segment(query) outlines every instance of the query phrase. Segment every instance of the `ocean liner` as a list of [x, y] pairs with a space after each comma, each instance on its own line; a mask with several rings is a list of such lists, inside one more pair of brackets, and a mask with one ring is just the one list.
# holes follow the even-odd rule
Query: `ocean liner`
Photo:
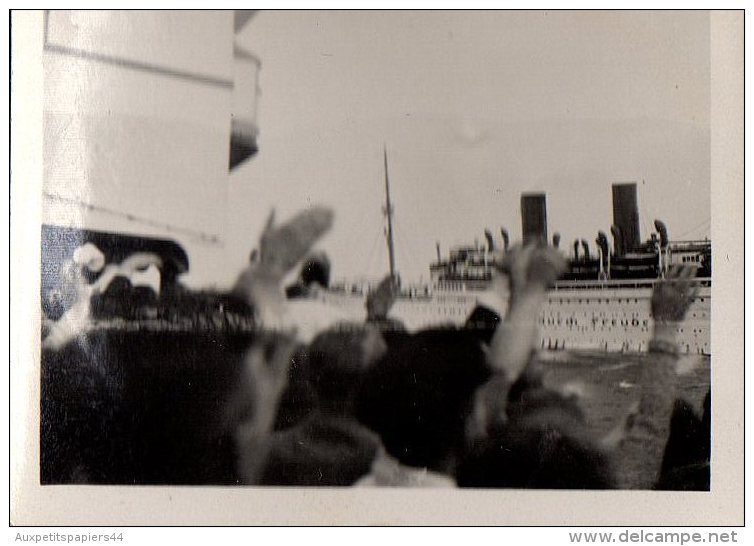
[[[654, 285], [676, 264], [692, 265], [697, 268], [695, 297], [684, 322], [677, 326], [680, 353], [710, 355], [711, 240], [670, 241], [664, 221], [654, 220], [655, 230], [647, 240], [641, 242], [636, 183], [612, 185], [613, 210], [612, 243], [604, 232], [598, 232], [593, 249], [586, 239], [575, 240], [569, 253], [568, 268], [549, 293], [547, 301], [540, 315], [540, 348], [547, 350], [593, 350], [615, 352], [640, 352], [646, 350], [652, 331], [650, 300]], [[431, 282], [424, 286], [402, 287], [389, 316], [410, 330], [442, 325], [474, 326], [473, 309], [482, 306], [504, 315], [508, 297], [504, 283], [493, 283], [494, 272], [502, 262], [509, 246], [509, 233], [503, 227], [500, 232], [503, 244], [496, 244], [492, 231], [485, 231], [486, 245], [475, 244], [453, 248], [445, 258], [437, 245], [437, 259], [429, 265]], [[535, 242], [560, 246], [560, 236], [557, 232], [548, 240], [546, 194], [522, 194], [521, 211], [523, 243]], [[338, 307], [343, 315], [355, 318], [363, 317], [365, 293], [340, 286], [320, 292], [318, 296], [323, 302]], [[391, 276], [398, 279], [395, 267], [392, 219], [387, 160], [385, 155], [385, 214], [387, 221], [386, 235]]]
[[[655, 220], [656, 232], [646, 241], [639, 240], [639, 218], [636, 203], [636, 184], [613, 184], [613, 246], [603, 232], [599, 232], [595, 241], [596, 250], [592, 251], [587, 240], [574, 241], [567, 270], [550, 292], [540, 317], [541, 335], [540, 344], [543, 349], [594, 349], [610, 351], [644, 351], [651, 336], [650, 299], [653, 287], [674, 264], [691, 264], [697, 268], [695, 297], [685, 321], [678, 325], [679, 350], [684, 353], [710, 354], [711, 244], [710, 240], [692, 241], [671, 241], [663, 221]], [[431, 266], [431, 297], [411, 305], [404, 297], [396, 306], [396, 314], [408, 320], [429, 321], [432, 316], [454, 322], [465, 321], [474, 306], [495, 300], [490, 295], [493, 271], [502, 261], [508, 246], [508, 236], [502, 229], [503, 248], [496, 248], [491, 232], [486, 233], [487, 244], [454, 248], [446, 259], [439, 256]], [[521, 206], [524, 242], [547, 241], [546, 198], [544, 194], [526, 194], [521, 196]], [[560, 246], [560, 236], [555, 232], [550, 242], [555, 246]], [[418, 317], [409, 307], [418, 308], [426, 314], [423, 319]], [[497, 302], [504, 305], [507, 298], [502, 293]]]

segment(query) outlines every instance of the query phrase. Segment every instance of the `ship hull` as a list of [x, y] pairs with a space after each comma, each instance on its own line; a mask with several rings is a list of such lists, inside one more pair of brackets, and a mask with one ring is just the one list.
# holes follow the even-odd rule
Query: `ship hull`
[[[595, 350], [609, 352], [645, 352], [652, 335], [653, 321], [650, 311], [650, 299], [656, 280], [637, 280], [639, 281], [562, 282], [549, 292], [539, 316], [539, 348], [546, 350]], [[507, 295], [484, 287], [470, 288], [461, 286], [452, 288], [440, 288], [430, 293], [402, 294], [395, 303], [389, 316], [399, 321], [410, 331], [446, 325], [463, 326], [476, 305], [486, 305], [502, 315], [507, 307]], [[696, 294], [684, 321], [677, 326], [678, 350], [684, 354], [710, 355], [710, 341], [711, 279], [699, 279]], [[341, 315], [356, 321], [364, 320], [364, 297], [354, 294], [325, 292], [319, 296], [328, 304], [336, 307]]]

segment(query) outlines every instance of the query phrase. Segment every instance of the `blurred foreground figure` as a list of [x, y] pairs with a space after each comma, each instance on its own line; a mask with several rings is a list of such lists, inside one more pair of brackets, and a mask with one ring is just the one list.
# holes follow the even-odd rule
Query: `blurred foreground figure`
[[417, 333], [391, 347], [387, 354], [369, 371], [364, 379], [358, 403], [357, 415], [360, 421], [379, 434], [385, 449], [375, 461], [369, 476], [360, 481], [359, 485], [419, 487], [445, 487], [454, 485], [453, 477], [458, 459], [464, 447], [466, 421], [474, 391], [487, 380], [490, 373], [481, 347], [476, 338], [469, 332], [439, 329]]
[[490, 342], [488, 361], [497, 374], [477, 392], [469, 434], [470, 448], [458, 471], [458, 484], [463, 487], [567, 488], [594, 489], [604, 488], [610, 485], [610, 470], [607, 458], [585, 431], [584, 415], [575, 400], [544, 386], [540, 372], [533, 367], [539, 310], [545, 299], [547, 291], [564, 269], [565, 261], [557, 249], [531, 245], [512, 249], [502, 266], [508, 277], [511, 297], [507, 316], [495, 332]]
[[283, 279], [310, 251], [314, 243], [331, 228], [333, 221], [333, 214], [331, 210], [321, 207], [316, 207], [300, 213], [282, 226], [274, 226], [275, 216], [274, 211], [270, 214], [259, 243], [258, 255], [240, 275], [233, 289], [232, 293], [252, 305], [262, 325], [268, 328], [280, 328], [291, 327], [292, 323], [285, 307], [286, 300], [282, 285]]
[[377, 435], [358, 422], [353, 416], [354, 400], [365, 374], [374, 361], [384, 353], [386, 346], [378, 330], [371, 326], [359, 327], [344, 325], [319, 334], [307, 348], [306, 371], [308, 382], [315, 393], [316, 405], [310, 414], [292, 427], [274, 433], [270, 436], [267, 461], [258, 479], [245, 470], [243, 475], [248, 482], [262, 485], [337, 486], [350, 485], [368, 472], [381, 444]]
[[[562, 257], [550, 249], [530, 246], [512, 252], [506, 265], [511, 287], [510, 307], [506, 319], [497, 329], [488, 348], [476, 333], [471, 331], [439, 330], [418, 333], [391, 350], [367, 375], [359, 402], [358, 415], [361, 421], [379, 433], [386, 451], [376, 460], [371, 473], [359, 484], [423, 487], [454, 486], [457, 472], [464, 459], [468, 442], [497, 417], [492, 415], [497, 409], [504, 409], [509, 387], [516, 382], [529, 361], [537, 334], [537, 316], [547, 288], [556, 279], [564, 264]], [[500, 387], [492, 398], [503, 401], [499, 408], [492, 408], [477, 402], [479, 389], [489, 393], [489, 385]]]
[[[609, 438], [599, 439], [588, 435], [584, 417], [575, 399], [545, 388], [541, 379], [530, 366], [515, 382], [515, 373], [522, 361], [504, 349], [506, 327], [525, 332], [526, 314], [520, 315], [525, 321], [505, 322], [492, 340], [493, 356], [505, 372], [479, 390], [477, 401], [476, 442], [457, 474], [459, 485], [473, 487], [491, 487], [595, 489], [610, 488], [652, 488], [657, 481], [668, 439], [674, 400], [677, 352], [675, 340], [675, 322], [682, 320], [693, 297], [690, 267], [671, 270], [666, 281], [657, 284], [652, 299], [652, 309], [656, 325], [650, 349], [651, 359], [642, 367], [641, 395], [638, 405]], [[511, 290], [515, 291], [517, 265], [511, 267]], [[511, 311], [515, 308], [517, 297], [512, 297]]]
[[[288, 384], [289, 370], [295, 346], [291, 337], [276, 340], [271, 346], [253, 346], [244, 358], [244, 383], [254, 403], [235, 433], [238, 456], [238, 474], [246, 484], [307, 485], [346, 485], [366, 471], [378, 445], [376, 437], [349, 418], [352, 394], [362, 371], [381, 351], [364, 330], [364, 334], [333, 332], [323, 334], [311, 344], [307, 361], [309, 379], [317, 395], [318, 411], [290, 429], [273, 433], [282, 396]], [[283, 278], [310, 251], [312, 244], [332, 226], [332, 211], [315, 208], [303, 212], [281, 227], [275, 228], [271, 215], [260, 242], [259, 257], [241, 275], [233, 291], [252, 305], [263, 326], [291, 332], [306, 340], [317, 331], [291, 302], [286, 300], [282, 287]]]
[[679, 363], [678, 352], [677, 332], [695, 295], [695, 286], [694, 282], [695, 268], [691, 266], [674, 266], [667, 274], [664, 280], [656, 284], [651, 301], [651, 309], [654, 320], [653, 337], [649, 344], [650, 361], [643, 366], [640, 382], [641, 399], [627, 421], [624, 435], [618, 444], [615, 457], [617, 474], [620, 488], [652, 489], [661, 477], [663, 459], [670, 436], [677, 390], [678, 377], [677, 368]]
[[[331, 228], [333, 221], [332, 210], [322, 207], [313, 207], [298, 214], [281, 226], [274, 226], [274, 213], [271, 214], [261, 238], [258, 251], [252, 254], [253, 259], [247, 268], [240, 275], [232, 291], [234, 295], [250, 303], [254, 308], [260, 326], [267, 329], [293, 331], [300, 341], [308, 343], [320, 332], [346, 319], [336, 308], [311, 297], [297, 297], [316, 295], [322, 282], [326, 283], [329, 277], [329, 260], [322, 262], [322, 255], [310, 254], [314, 243]], [[286, 299], [286, 289], [282, 286], [283, 278], [307, 256], [311, 256], [304, 265], [301, 282], [306, 284], [306, 290], [299, 293], [296, 284], [290, 289], [291, 299]]]
[[[236, 305], [258, 319], [264, 330], [232, 332], [109, 330], [49, 330], [42, 358], [42, 483], [341, 485], [405, 486], [410, 487], [631, 488], [702, 489], [709, 484], [709, 408], [701, 420], [674, 398], [678, 360], [675, 334], [694, 296], [691, 268], [674, 268], [655, 286], [651, 304], [655, 325], [648, 359], [641, 371], [639, 402], [608, 438], [593, 438], [577, 398], [546, 386], [542, 371], [534, 365], [539, 313], [549, 289], [564, 269], [565, 261], [556, 249], [538, 245], [511, 248], [501, 268], [508, 280], [509, 306], [504, 320], [488, 332], [439, 328], [415, 333], [382, 331], [398, 287], [388, 277], [368, 300], [366, 323], [333, 325], [334, 315], [310, 324], [303, 309], [313, 302], [286, 299], [282, 280], [310, 253], [314, 244], [332, 225], [332, 211], [313, 207], [278, 227], [269, 218], [256, 256], [239, 277], [231, 295], [212, 295], [211, 302], [219, 317]], [[93, 249], [83, 249], [69, 267], [71, 281], [78, 287], [81, 317], [87, 318], [91, 294], [107, 284], [106, 268]], [[126, 273], [154, 262], [154, 256], [137, 255], [108, 271]], [[183, 294], [180, 306], [198, 304], [201, 294]], [[85, 269], [102, 271], [90, 284]]]
[[[385, 343], [375, 327], [342, 325], [320, 332], [321, 327], [307, 328], [308, 315], [301, 313], [305, 306], [311, 307], [313, 302], [301, 302], [303, 306], [295, 306], [295, 300], [286, 300], [281, 289], [281, 282], [287, 270], [309, 251], [311, 244], [331, 226], [332, 215], [329, 211], [313, 209], [300, 214], [277, 231], [270, 220], [261, 241], [259, 260], [241, 275], [233, 293], [242, 294], [258, 311], [265, 326], [295, 327], [300, 339], [307, 341], [311, 335], [319, 333], [303, 352], [305, 382], [313, 389], [315, 406], [312, 413], [288, 428], [272, 433], [283, 393], [288, 384], [292, 347], [278, 344], [277, 351], [251, 349], [246, 358], [246, 381], [253, 393], [254, 407], [235, 433], [239, 456], [238, 472], [243, 483], [273, 485], [349, 485], [368, 471], [380, 445], [378, 437], [352, 417], [354, 398], [366, 369], [385, 352]], [[325, 272], [319, 268], [303, 270], [311, 275]], [[308, 279], [307, 287], [324, 279]], [[319, 324], [333, 318], [319, 315]]]

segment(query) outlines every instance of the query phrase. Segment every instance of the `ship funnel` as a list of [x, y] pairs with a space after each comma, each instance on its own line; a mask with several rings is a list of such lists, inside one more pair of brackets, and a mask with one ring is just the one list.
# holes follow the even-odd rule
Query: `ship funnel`
[[547, 224], [546, 197], [544, 193], [529, 193], [521, 195], [521, 210], [522, 222], [523, 244], [536, 243], [547, 244], [548, 239], [547, 232]]
[[624, 250], [624, 246], [623, 235], [619, 226], [613, 225], [610, 229], [614, 239], [614, 248], [616, 256], [621, 256], [625, 253]]
[[487, 241], [488, 249], [487, 249], [490, 253], [494, 251], [495, 247], [492, 233], [489, 229], [485, 229], [484, 233]]
[[504, 250], [507, 251], [509, 246], [510, 240], [508, 231], [504, 228], [501, 228], [501, 235], [503, 240]]
[[581, 242], [583, 249], [584, 257], [585, 261], [590, 259], [590, 252], [589, 248], [588, 243], [586, 240], [582, 239]]
[[[621, 238], [621, 255], [632, 251], [640, 247], [640, 241], [639, 218], [637, 200], [637, 187], [636, 183], [623, 183], [619, 184], [613, 184], [612, 188], [613, 206], [613, 224], [617, 226], [620, 230]], [[619, 251], [616, 247], [616, 255]]]
[[574, 260], [578, 261], [579, 257], [579, 244], [580, 246], [579, 239], [575, 240], [573, 244], [574, 254]]
[[552, 243], [555, 248], [559, 248], [559, 246], [561, 238], [560, 234], [557, 232], [555, 234], [554, 232], [552, 239]]
[[660, 237], [660, 244], [661, 248], [666, 248], [668, 244], [668, 232], [665, 223], [660, 220], [654, 220], [654, 225]]

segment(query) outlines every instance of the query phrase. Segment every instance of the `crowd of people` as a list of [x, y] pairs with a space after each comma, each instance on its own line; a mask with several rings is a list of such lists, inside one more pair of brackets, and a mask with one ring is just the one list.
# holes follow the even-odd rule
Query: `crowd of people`
[[240, 275], [230, 295], [247, 306], [261, 328], [251, 337], [182, 333], [167, 339], [159, 333], [82, 333], [64, 336], [53, 328], [43, 346], [41, 475], [43, 483], [167, 483], [314, 486], [370, 486], [581, 489], [709, 489], [710, 447], [710, 402], [708, 394], [702, 418], [678, 394], [676, 324], [683, 319], [694, 295], [693, 268], [675, 267], [655, 287], [651, 301], [654, 329], [646, 364], [642, 367], [638, 399], [607, 437], [593, 436], [577, 395], [549, 387], [535, 358], [539, 312], [548, 291], [567, 265], [559, 250], [544, 245], [512, 246], [501, 269], [509, 284], [508, 310], [503, 318], [482, 306], [473, 311], [469, 322], [489, 324], [489, 328], [435, 328], [410, 333], [388, 315], [398, 292], [393, 278], [387, 278], [368, 299], [364, 322], [333, 322], [312, 328], [306, 309], [312, 300], [297, 298], [309, 285], [285, 290], [284, 279], [311, 254], [315, 244], [333, 225], [332, 211], [312, 207], [279, 226], [272, 215], [246, 269]]

